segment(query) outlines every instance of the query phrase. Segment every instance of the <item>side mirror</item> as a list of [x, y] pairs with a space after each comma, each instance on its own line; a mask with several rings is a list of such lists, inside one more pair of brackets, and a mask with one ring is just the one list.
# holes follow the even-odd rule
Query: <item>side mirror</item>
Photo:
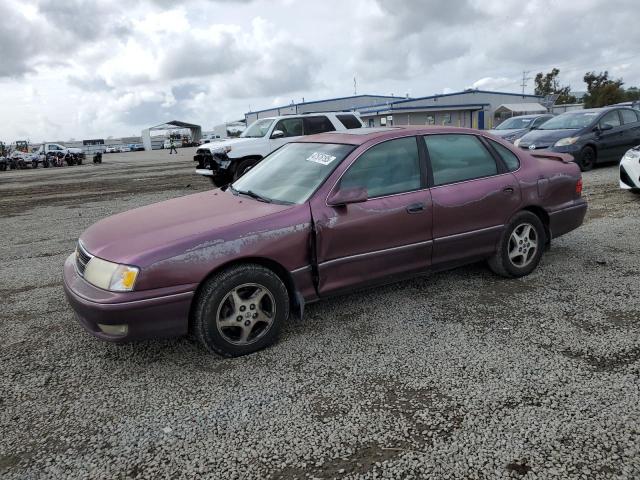
[[328, 205], [334, 207], [357, 203], [361, 203], [368, 200], [368, 194], [366, 188], [360, 187], [350, 188], [335, 190], [328, 199]]
[[272, 132], [271, 139], [285, 138], [284, 137], [284, 132], [281, 130], [276, 130]]
[[607, 124], [599, 124], [594, 127], [594, 131], [599, 132], [607, 131], [613, 129], [613, 128], [611, 125]]

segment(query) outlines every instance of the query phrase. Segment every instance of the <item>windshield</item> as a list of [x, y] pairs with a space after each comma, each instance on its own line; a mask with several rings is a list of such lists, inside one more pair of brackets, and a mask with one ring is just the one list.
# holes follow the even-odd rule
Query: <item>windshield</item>
[[565, 113], [551, 119], [546, 122], [539, 127], [540, 130], [572, 129], [578, 129], [586, 127], [594, 122], [594, 121], [598, 116], [600, 112], [579, 112], [573, 113]]
[[514, 117], [506, 120], [497, 126], [495, 130], [501, 130], [522, 129], [527, 128], [531, 123], [535, 119], [531, 118]]
[[355, 148], [351, 145], [316, 143], [289, 143], [271, 154], [231, 185], [233, 190], [240, 193], [249, 192], [251, 196], [258, 196], [271, 201], [290, 203], [304, 203], [331, 173], [340, 162]]
[[265, 119], [261, 120], [258, 120], [251, 124], [239, 137], [252, 138], [260, 138], [265, 136], [274, 120], [272, 119]]

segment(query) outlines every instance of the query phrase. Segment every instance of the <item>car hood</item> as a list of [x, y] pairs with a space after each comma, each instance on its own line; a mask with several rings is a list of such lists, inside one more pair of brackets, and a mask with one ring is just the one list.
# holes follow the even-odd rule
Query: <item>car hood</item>
[[207, 149], [213, 151], [229, 146], [230, 147], [241, 145], [245, 143], [253, 141], [260, 140], [259, 138], [245, 138], [241, 137], [219, 141], [212, 141], [208, 143], [202, 145], [198, 148]]
[[523, 135], [528, 130], [524, 129], [503, 129], [497, 130], [493, 129], [495, 130], [488, 130], [488, 133], [500, 138], [515, 136]]
[[172, 257], [207, 240], [215, 240], [217, 231], [221, 236], [228, 229], [240, 223], [258, 219], [292, 207], [291, 205], [271, 204], [217, 190], [204, 192], [177, 198], [128, 211], [108, 217], [92, 225], [81, 235], [80, 240], [87, 251], [92, 255], [114, 262], [139, 266], [146, 266], [159, 260]]
[[562, 129], [560, 130], [532, 130], [521, 138], [520, 146], [527, 145], [538, 144], [542, 146], [547, 146], [552, 145], [557, 141], [563, 138], [574, 136], [580, 129]]

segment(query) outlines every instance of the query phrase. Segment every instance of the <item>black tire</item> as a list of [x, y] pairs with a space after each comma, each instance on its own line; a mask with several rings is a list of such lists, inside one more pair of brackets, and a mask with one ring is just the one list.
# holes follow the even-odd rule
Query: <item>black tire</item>
[[239, 178], [256, 165], [260, 160], [254, 159], [248, 159], [240, 162], [237, 166], [234, 173], [233, 178], [233, 182]]
[[592, 170], [595, 165], [597, 160], [597, 156], [596, 152], [593, 147], [589, 146], [585, 146], [580, 152], [580, 156], [577, 162], [582, 172]]
[[[202, 346], [209, 351], [225, 357], [236, 357], [253, 353], [275, 343], [282, 325], [289, 318], [289, 295], [286, 287], [282, 281], [273, 271], [256, 264], [245, 264], [229, 268], [218, 273], [204, 283], [195, 301], [192, 316], [191, 332]], [[247, 303], [234, 306], [232, 292], [236, 291], [243, 302], [253, 302], [252, 297], [242, 298], [243, 287], [250, 295], [253, 287], [260, 297], [259, 302], [265, 302], [255, 307]], [[258, 310], [262, 315], [271, 308], [272, 312], [268, 319], [269, 323], [251, 318]], [[243, 344], [242, 335], [248, 329], [251, 333]], [[227, 309], [224, 319], [218, 319]], [[238, 321], [232, 325], [222, 325]]]
[[82, 165], [83, 161], [82, 157], [78, 157], [76, 161], [77, 166], [78, 165]]
[[[509, 278], [515, 278], [528, 275], [536, 268], [539, 263], [546, 244], [546, 236], [543, 224], [538, 216], [528, 211], [522, 211], [514, 215], [506, 227], [500, 240], [496, 252], [488, 261], [489, 266], [494, 273]], [[528, 225], [535, 231], [536, 247], [533, 253], [527, 245], [532, 243], [533, 233], [529, 238], [529, 243], [525, 240], [519, 243], [511, 237], [515, 230], [517, 235], [523, 232], [522, 225]], [[510, 252], [518, 256], [510, 259]], [[515, 260], [520, 257], [521, 261]]]
[[38, 161], [32, 161], [31, 164], [31, 168], [34, 169], [38, 168]]

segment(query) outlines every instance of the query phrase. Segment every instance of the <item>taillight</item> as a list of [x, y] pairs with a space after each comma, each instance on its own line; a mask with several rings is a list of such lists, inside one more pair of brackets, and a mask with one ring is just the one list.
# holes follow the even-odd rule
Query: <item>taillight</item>
[[576, 183], [576, 187], [575, 190], [577, 195], [580, 196], [582, 193], [583, 186], [582, 179], [581, 177]]

